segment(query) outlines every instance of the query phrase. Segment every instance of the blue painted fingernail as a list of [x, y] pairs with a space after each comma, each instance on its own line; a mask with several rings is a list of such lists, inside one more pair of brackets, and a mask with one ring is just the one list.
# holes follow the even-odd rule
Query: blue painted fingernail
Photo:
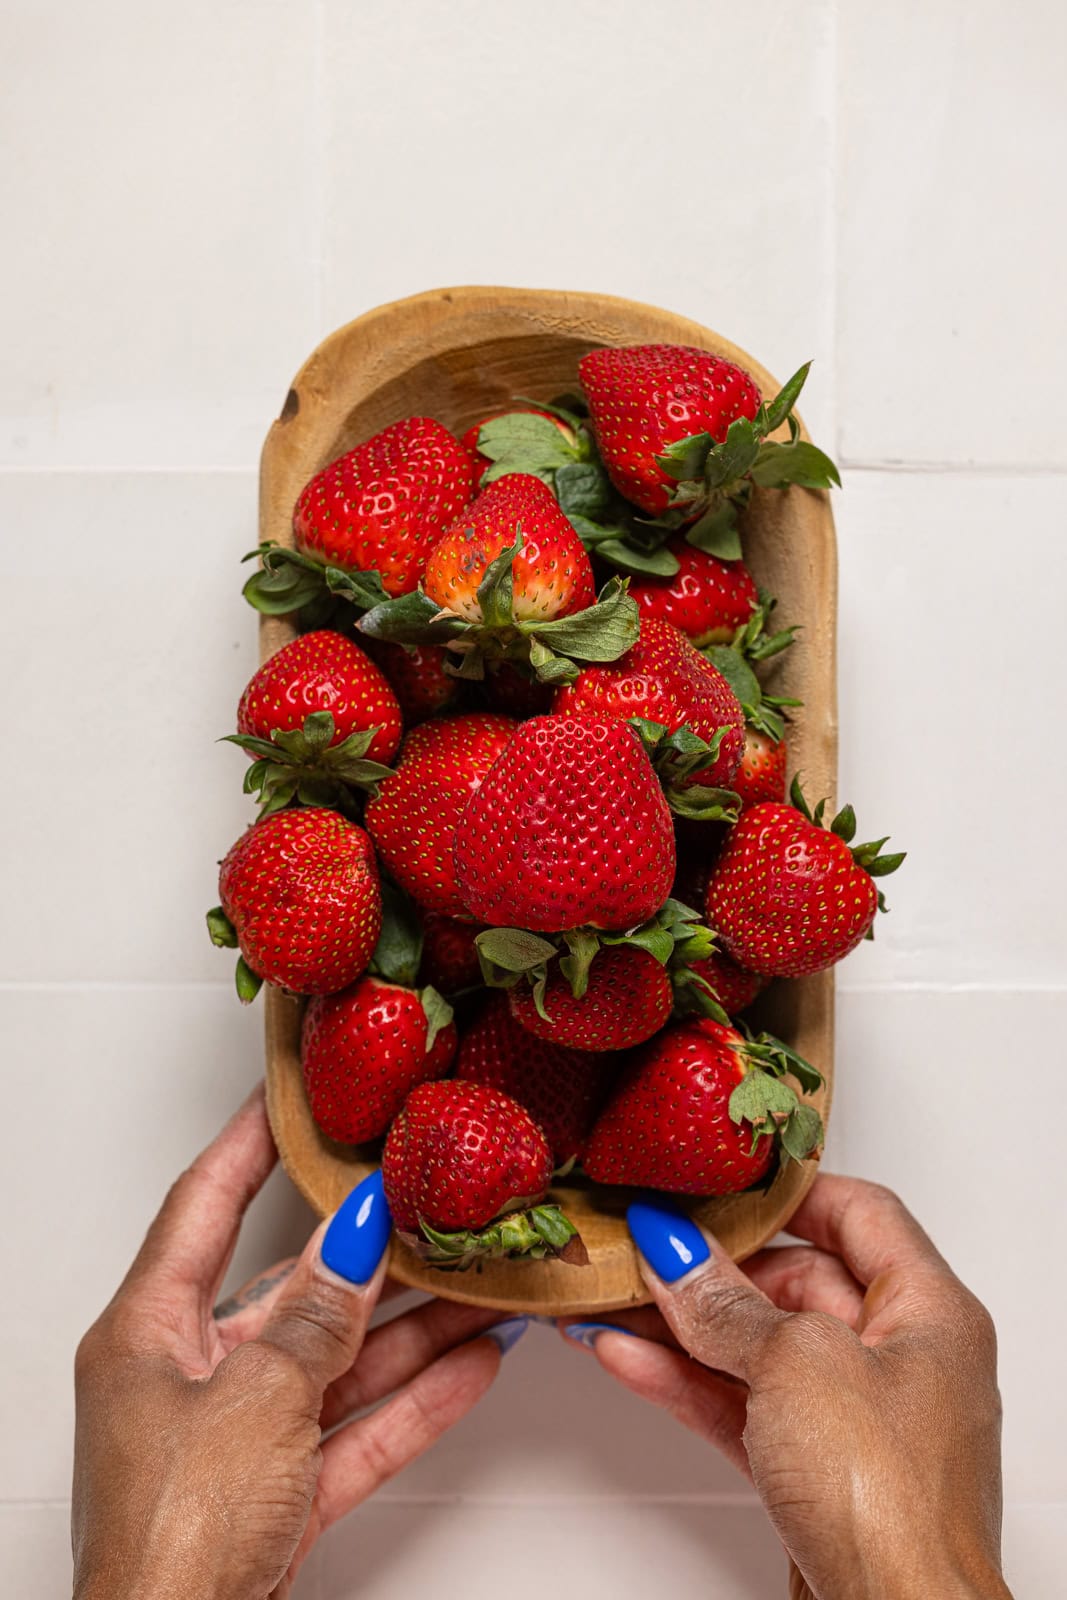
[[594, 1346], [597, 1338], [601, 1333], [608, 1332], [624, 1334], [629, 1337], [635, 1337], [633, 1331], [623, 1326], [601, 1322], [583, 1322], [567, 1325], [564, 1329], [564, 1333], [567, 1338], [591, 1350]]
[[529, 1317], [520, 1316], [505, 1320], [490, 1327], [480, 1336], [493, 1340], [499, 1347], [502, 1355], [506, 1354], [525, 1334], [529, 1325]]
[[690, 1218], [657, 1203], [638, 1201], [630, 1205], [627, 1212], [628, 1227], [635, 1244], [650, 1266], [665, 1283], [672, 1283], [710, 1258], [710, 1250], [700, 1230]]
[[392, 1220], [383, 1187], [380, 1168], [362, 1181], [349, 1195], [335, 1214], [322, 1241], [321, 1257], [325, 1265], [352, 1284], [363, 1285], [371, 1279], [388, 1245], [392, 1227]]

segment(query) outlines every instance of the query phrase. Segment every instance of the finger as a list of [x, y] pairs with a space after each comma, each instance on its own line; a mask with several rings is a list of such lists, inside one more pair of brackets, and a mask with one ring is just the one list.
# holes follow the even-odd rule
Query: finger
[[705, 1365], [746, 1380], [784, 1316], [728, 1257], [716, 1241], [688, 1217], [655, 1200], [632, 1203], [627, 1214], [629, 1229], [639, 1251], [642, 1271], [662, 1314], [682, 1347]]
[[863, 1290], [839, 1258], [811, 1246], [766, 1248], [743, 1263], [742, 1271], [780, 1309], [786, 1311], [819, 1311], [834, 1316], [853, 1329], [857, 1326], [863, 1305]]
[[599, 1333], [620, 1330], [634, 1334], [644, 1339], [675, 1349], [682, 1348], [656, 1305], [607, 1313], [609, 1320], [593, 1322], [576, 1322], [573, 1317], [557, 1319], [557, 1329], [568, 1341], [592, 1349]]
[[214, 1302], [231, 1257], [243, 1215], [278, 1159], [266, 1115], [263, 1087], [258, 1085], [213, 1141], [172, 1186], [125, 1280], [124, 1288], [165, 1290], [173, 1307], [175, 1295], [192, 1292], [197, 1307], [205, 1316]]
[[367, 1336], [357, 1362], [331, 1384], [324, 1397], [322, 1417], [323, 1431], [333, 1428], [356, 1412], [384, 1399], [454, 1347], [476, 1337], [501, 1320], [501, 1313], [490, 1309], [443, 1301], [434, 1301], [411, 1310], [374, 1329]]
[[384, 1282], [391, 1223], [379, 1169], [355, 1188], [331, 1219], [317, 1229], [279, 1295], [255, 1343], [281, 1355], [291, 1362], [294, 1398], [300, 1408], [319, 1416], [326, 1388], [351, 1367], [363, 1343], [369, 1321]]
[[706, 1369], [683, 1352], [643, 1338], [605, 1329], [594, 1338], [593, 1351], [602, 1368], [635, 1394], [661, 1408], [717, 1448], [741, 1472], [749, 1477], [747, 1457], [742, 1441], [746, 1417], [747, 1391], [744, 1386]]
[[[234, 1293], [216, 1304], [212, 1313], [217, 1333], [227, 1351], [246, 1341], [258, 1338], [285, 1285], [298, 1263], [300, 1257], [293, 1257], [276, 1263], [251, 1279]], [[408, 1292], [405, 1286], [386, 1280], [378, 1298], [379, 1307]]]
[[900, 1267], [914, 1272], [950, 1274], [949, 1268], [923, 1229], [891, 1190], [859, 1179], [820, 1173], [785, 1230], [807, 1240], [822, 1250], [842, 1258], [855, 1279], [866, 1288], [878, 1275]]
[[501, 1347], [489, 1337], [480, 1337], [442, 1356], [375, 1412], [338, 1430], [322, 1447], [323, 1460], [316, 1498], [316, 1527], [320, 1532], [342, 1517], [432, 1445], [475, 1405], [496, 1378], [501, 1359]]

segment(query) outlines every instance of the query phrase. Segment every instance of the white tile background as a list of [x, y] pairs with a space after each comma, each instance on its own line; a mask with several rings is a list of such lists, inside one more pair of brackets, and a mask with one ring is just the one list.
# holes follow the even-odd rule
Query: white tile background
[[[118, 1278], [165, 1186], [260, 1072], [259, 1018], [239, 1012], [201, 931], [216, 859], [241, 824], [234, 752], [216, 745], [254, 658], [254, 624], [237, 597], [237, 557], [254, 542], [257, 447], [300, 359], [329, 328], [388, 297], [454, 281], [593, 287], [669, 305], [726, 331], [781, 373], [816, 355], [807, 419], [848, 469], [840, 498], [842, 791], [912, 854], [876, 943], [853, 956], [841, 977], [839, 1080], [829, 1164], [896, 1184], [997, 1317], [1002, 1341], [1008, 1575], [1029, 1600], [1062, 1595], [1067, 1567], [1067, 1411], [1053, 1361], [1067, 1307], [1063, 1290], [1059, 1115], [1065, 1023], [1063, 652], [1056, 595], [1065, 580], [1060, 358], [1064, 345], [1064, 10], [1046, 0], [906, 3], [679, 0], [381, 6], [366, 0], [187, 0], [181, 8], [0, 0], [5, 39], [0, 206], [9, 226], [0, 299], [0, 513], [4, 537], [5, 888], [0, 970], [7, 1089], [1, 1182], [8, 1291], [0, 1388], [0, 1563], [9, 1593], [47, 1597], [67, 1588], [71, 1348]], [[601, 1381], [589, 1362], [534, 1328], [479, 1413], [324, 1544], [298, 1587], [303, 1600], [451, 1594], [532, 1600], [564, 1580], [593, 1594], [642, 1597], [657, 1579], [682, 1599], [777, 1600], [785, 1569], [758, 1507], [695, 1442]], [[283, 1179], [258, 1203], [235, 1276], [300, 1243], [309, 1221]]]

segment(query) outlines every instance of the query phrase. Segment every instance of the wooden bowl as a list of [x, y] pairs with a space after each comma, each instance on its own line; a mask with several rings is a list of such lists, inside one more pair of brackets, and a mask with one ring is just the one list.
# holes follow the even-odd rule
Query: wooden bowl
[[[297, 376], [262, 451], [260, 493], [260, 538], [292, 544], [292, 508], [304, 484], [320, 468], [380, 429], [409, 414], [429, 414], [458, 433], [517, 395], [546, 398], [575, 389], [577, 360], [593, 347], [666, 341], [708, 348], [744, 366], [767, 396], [780, 387], [759, 363], [713, 331], [657, 308], [597, 294], [464, 287], [430, 292], [378, 308], [332, 334], [314, 351]], [[836, 552], [832, 515], [825, 494], [795, 489], [756, 492], [743, 529], [746, 560], [759, 582], [779, 597], [782, 622], [803, 624], [800, 644], [786, 656], [775, 687], [806, 702], [788, 731], [791, 767], [803, 772], [808, 795], [833, 797], [836, 761], [835, 650]], [[579, 1228], [589, 1250], [589, 1265], [580, 1268], [555, 1261], [500, 1261], [459, 1273], [430, 1268], [397, 1240], [393, 1243], [390, 1273], [404, 1284], [454, 1299], [523, 1313], [594, 1315], [649, 1300], [623, 1220], [629, 1192], [567, 1180], [552, 1190]], [[269, 1116], [284, 1166], [301, 1193], [322, 1216], [332, 1212], [373, 1166], [366, 1152], [333, 1144], [318, 1131], [308, 1110], [299, 1061], [301, 1002], [273, 989], [266, 990], [266, 1073]], [[786, 1223], [815, 1177], [816, 1164], [783, 1168], [767, 1190], [694, 1203], [692, 1209], [738, 1260], [757, 1250]], [[827, 1086], [815, 1100], [825, 1119], [829, 1110], [833, 1043], [833, 975], [828, 974], [773, 985], [756, 1016], [825, 1072]], [[264, 660], [294, 635], [286, 619], [262, 619], [261, 655]]]

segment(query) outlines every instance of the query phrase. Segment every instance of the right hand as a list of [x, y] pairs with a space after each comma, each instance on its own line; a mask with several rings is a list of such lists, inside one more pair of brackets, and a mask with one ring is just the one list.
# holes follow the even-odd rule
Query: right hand
[[1001, 1469], [995, 1333], [989, 1314], [954, 1274], [895, 1194], [857, 1179], [820, 1175], [788, 1227], [811, 1245], [764, 1249], [739, 1269], [709, 1234], [657, 1202], [631, 1207], [630, 1224], [657, 1307], [617, 1315], [616, 1326], [560, 1324], [564, 1332], [592, 1347], [605, 1371], [712, 1442], [751, 1478], [788, 1552], [818, 1600], [1011, 1599], [1000, 1570]]

